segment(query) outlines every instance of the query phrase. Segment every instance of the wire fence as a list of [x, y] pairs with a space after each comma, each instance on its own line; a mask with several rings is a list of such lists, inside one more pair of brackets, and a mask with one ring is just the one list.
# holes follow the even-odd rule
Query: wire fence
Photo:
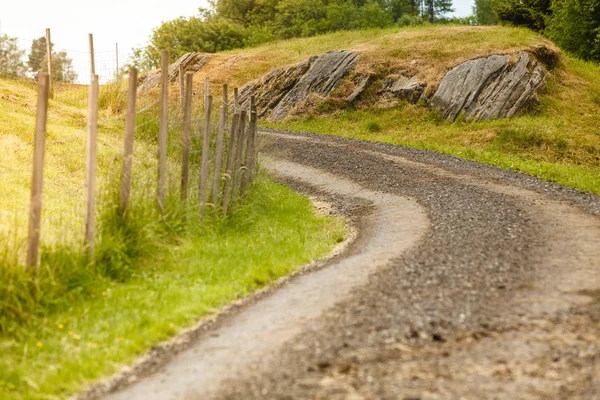
[[[77, 163], [88, 171], [86, 179], [74, 193], [68, 195], [72, 208], [67, 210], [63, 208], [39, 221], [39, 226], [32, 230], [30, 221], [35, 221], [34, 207], [21, 207], [17, 217], [7, 225], [14, 228], [15, 223], [23, 227], [26, 220], [30, 220], [29, 239], [25, 242], [22, 227], [16, 240], [20, 243], [21, 261], [25, 258], [24, 242], [31, 253], [31, 232], [71, 232], [72, 243], [81, 242], [82, 229], [85, 225], [85, 242], [92, 250], [95, 236], [93, 221], [100, 212], [89, 202], [114, 196], [116, 184], [125, 185], [123, 177], [128, 176], [130, 189], [121, 188], [121, 211], [126, 212], [127, 204], [122, 201], [124, 191], [131, 191], [132, 202], [136, 197], [155, 198], [158, 208], [164, 209], [167, 202], [177, 198], [200, 212], [200, 218], [209, 213], [215, 216], [227, 215], [243, 198], [256, 173], [256, 111], [251, 101], [243, 111], [236, 100], [228, 102], [227, 85], [215, 98], [222, 98], [222, 102], [212, 101], [206, 80], [204, 91], [193, 91], [193, 73], [180, 69], [176, 82], [169, 82], [168, 73], [162, 74], [159, 86], [138, 85], [141, 78], [130, 75], [128, 79], [117, 79], [101, 86], [97, 80], [90, 85], [62, 84], [54, 85], [54, 103], [73, 108], [73, 113], [88, 114], [87, 124], [69, 135], [62, 135], [56, 139], [47, 136], [45, 132], [35, 134], [43, 136], [45, 149], [59, 155], [64, 150], [81, 154]], [[67, 185], [70, 176], [53, 176], [50, 185], [60, 185], [60, 180], [65, 179], [64, 189], [75, 186], [72, 181]], [[40, 259], [37, 255], [29, 255], [27, 264], [34, 265]], [[62, 200], [46, 197], [46, 201], [54, 207]], [[40, 82], [30, 84], [37, 90], [44, 85]], [[125, 168], [128, 158], [133, 160], [128, 172]], [[42, 243], [50, 244], [52, 238], [42, 239]], [[156, 187], [156, 193], [149, 192], [148, 187]], [[34, 141], [34, 156], [39, 142]], [[103, 166], [95, 167], [98, 158]], [[31, 205], [36, 203], [32, 192]], [[34, 166], [44, 162], [36, 159]], [[60, 239], [64, 244], [65, 238], [61, 234]], [[124, 144], [122, 131], [126, 131]], [[87, 161], [82, 161], [87, 152]], [[39, 119], [40, 103], [37, 109]]]

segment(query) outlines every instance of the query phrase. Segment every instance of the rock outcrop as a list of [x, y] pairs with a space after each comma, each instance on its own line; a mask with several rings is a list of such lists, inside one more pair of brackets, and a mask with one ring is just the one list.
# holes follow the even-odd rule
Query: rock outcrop
[[[385, 70], [385, 75], [377, 75], [367, 70], [350, 77], [331, 103], [340, 106], [354, 103], [365, 93], [370, 93], [365, 104], [389, 107], [403, 101], [415, 104], [420, 101], [439, 111], [447, 120], [454, 121], [460, 114], [470, 121], [510, 117], [526, 112], [539, 101], [537, 95], [544, 88], [548, 69], [554, 68], [560, 61], [560, 54], [543, 46], [513, 55], [493, 55], [464, 62], [454, 67], [438, 82], [420, 82], [414, 71], [409, 75], [404, 71]], [[346, 50], [329, 52], [318, 56], [313, 56], [296, 65], [282, 67], [272, 71], [259, 80], [247, 84], [240, 91], [239, 101], [242, 108], [248, 108], [251, 95], [255, 96], [258, 117], [280, 122], [289, 115], [296, 115], [315, 108], [324, 102], [355, 68], [358, 58], [357, 53]], [[184, 71], [197, 71], [209, 61], [209, 56], [198, 53], [187, 53], [169, 67], [169, 81], [176, 81], [179, 77], [179, 65], [183, 66]], [[156, 88], [160, 83], [160, 70], [142, 78], [138, 91]]]
[[416, 77], [409, 77], [401, 76], [397, 78], [388, 78], [384, 80], [383, 86], [377, 93], [391, 99], [399, 99], [407, 101], [414, 104], [420, 99], [424, 92], [426, 85], [422, 83], [419, 83]]
[[[179, 69], [182, 65], [184, 72], [196, 72], [202, 68], [202, 66], [210, 60], [210, 56], [195, 52], [189, 53], [182, 56], [174, 63], [169, 66], [169, 82], [173, 82], [179, 79]], [[149, 90], [160, 86], [160, 81], [161, 77], [160, 70], [155, 70], [141, 77], [138, 86], [138, 92]]]
[[317, 57], [312, 57], [300, 64], [294, 66], [281, 68], [271, 72], [259, 82], [246, 85], [240, 92], [240, 100], [243, 107], [248, 102], [250, 93], [255, 96], [258, 115], [263, 116], [270, 112], [269, 119], [273, 121], [279, 121], [284, 119], [292, 109], [311, 94], [315, 94], [326, 97], [342, 82], [344, 78], [354, 67], [358, 56], [353, 52], [344, 50], [329, 52]]
[[439, 110], [446, 119], [453, 121], [459, 114], [464, 113], [466, 120], [474, 120], [493, 119], [513, 116], [524, 112], [532, 106], [538, 103], [537, 93], [544, 87], [546, 74], [543, 67], [536, 62], [527, 52], [519, 52], [516, 63], [510, 63], [510, 56], [493, 55], [489, 57], [468, 61], [457, 66], [447, 73], [441, 81], [437, 90], [431, 99], [431, 106]]

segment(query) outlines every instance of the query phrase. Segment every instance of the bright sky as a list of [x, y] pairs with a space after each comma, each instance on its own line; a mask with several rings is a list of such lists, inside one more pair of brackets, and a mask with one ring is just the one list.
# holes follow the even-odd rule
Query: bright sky
[[[106, 79], [113, 75], [116, 64], [115, 43], [119, 44], [119, 61], [122, 66], [130, 54], [132, 47], [139, 47], [145, 44], [152, 30], [162, 22], [181, 16], [190, 16], [196, 14], [199, 7], [208, 7], [208, 0], [146, 0], [142, 1], [120, 0], [0, 0], [0, 33], [19, 38], [19, 46], [24, 49], [30, 49], [32, 39], [45, 35], [45, 28], [51, 28], [52, 41], [58, 50], [66, 49], [82, 82], [89, 72], [88, 33], [94, 33], [97, 72]], [[460, 16], [470, 15], [474, 0], [454, 0], [455, 15]]]

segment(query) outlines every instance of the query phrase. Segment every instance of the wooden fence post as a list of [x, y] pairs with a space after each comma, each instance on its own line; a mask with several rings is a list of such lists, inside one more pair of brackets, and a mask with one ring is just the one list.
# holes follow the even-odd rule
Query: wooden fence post
[[239, 112], [239, 95], [238, 88], [234, 88], [234, 112]]
[[42, 198], [43, 177], [44, 155], [49, 91], [50, 89], [49, 76], [45, 74], [40, 74], [38, 80], [38, 92], [34, 146], [33, 168], [31, 189], [29, 223], [27, 261], [27, 271], [36, 277], [38, 272], [40, 232], [41, 220]]
[[50, 96], [52, 95], [53, 83], [52, 84], [53, 79], [52, 68], [52, 53], [51, 36], [51, 32], [49, 28], [47, 28], [46, 31], [46, 42], [47, 60], [47, 64], [49, 80], [49, 90]]
[[232, 197], [233, 203], [235, 203], [236, 197], [240, 182], [240, 175], [243, 173], [242, 168], [243, 148], [245, 132], [246, 120], [246, 110], [240, 110], [240, 121], [238, 127], [238, 133], [236, 139], [237, 140], [234, 175], [233, 176], [233, 193]]
[[201, 164], [201, 172], [199, 192], [200, 210], [200, 217], [203, 218], [206, 205], [207, 189], [210, 149], [210, 134], [211, 122], [212, 100], [212, 96], [208, 96], [207, 103], [205, 109], [205, 122], [203, 136], [203, 142]]
[[169, 56], [168, 50], [161, 50], [161, 85], [159, 117], [159, 128], [158, 169], [158, 179], [157, 194], [158, 204], [161, 211], [164, 211], [166, 190], [167, 157], [168, 121], [168, 78]]
[[255, 146], [256, 124], [257, 115], [254, 111], [250, 113], [250, 119], [247, 140], [245, 158], [244, 162], [245, 170], [242, 176], [241, 197], [244, 197], [246, 193], [248, 184], [254, 180], [255, 156]]
[[233, 169], [235, 158], [235, 154], [237, 139], [236, 141], [238, 126], [240, 121], [240, 117], [239, 113], [234, 113], [232, 120], [230, 139], [228, 149], [226, 169], [226, 179], [224, 184], [223, 195], [223, 204], [222, 202], [223, 215], [227, 215], [231, 194], [233, 175]]
[[212, 187], [212, 202], [215, 209], [215, 215], [217, 212], [218, 206], [219, 189], [221, 177], [221, 168], [223, 153], [223, 146], [225, 129], [227, 121], [226, 106], [222, 105], [220, 108], [220, 112], [218, 129], [216, 147], [215, 165], [214, 172]]
[[210, 94], [209, 91], [209, 77], [205, 77], [204, 84], [204, 105], [206, 109], [208, 102], [208, 98]]
[[93, 34], [90, 33], [88, 36], [89, 43], [90, 59], [90, 72], [92, 77], [96, 74], [95, 69], [95, 56], [94, 47]]
[[181, 188], [181, 199], [183, 202], [187, 201], [188, 193], [189, 169], [189, 156], [191, 141], [191, 120], [193, 72], [187, 72], [185, 76], [185, 96], [183, 116], [182, 145], [182, 165]]
[[95, 234], [95, 214], [96, 192], [97, 147], [98, 108], [99, 84], [97, 75], [92, 75], [89, 93], [88, 120], [87, 164], [87, 198], [86, 221], [86, 229], [85, 242], [88, 252], [90, 262], [93, 262], [94, 258]]
[[225, 121], [226, 121], [225, 125], [225, 129], [227, 129], [227, 127], [229, 111], [228, 106], [229, 108], [228, 95], [228, 86], [227, 84], [223, 84], [223, 104], [225, 107]]
[[136, 111], [137, 87], [137, 68], [131, 68], [129, 72], [128, 85], [128, 94], [126, 120], [124, 150], [123, 167], [121, 183], [120, 202], [120, 213], [122, 217], [124, 215], [128, 206], [130, 194], [131, 178], [133, 158], [133, 151]]
[[179, 72], [180, 94], [180, 113], [182, 116], [184, 112], [185, 94], [185, 82], [186, 78], [184, 73], [184, 69], [182, 64], [180, 64], [179, 67]]

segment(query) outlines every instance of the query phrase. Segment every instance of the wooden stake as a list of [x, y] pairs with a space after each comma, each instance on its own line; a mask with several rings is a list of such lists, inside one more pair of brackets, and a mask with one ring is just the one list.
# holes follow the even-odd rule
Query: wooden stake
[[246, 168], [242, 176], [241, 197], [244, 197], [246, 193], [248, 184], [254, 180], [255, 156], [255, 143], [256, 125], [256, 121], [257, 117], [256, 112], [251, 112], [250, 116], [250, 120], [248, 133], [247, 140], [245, 157], [244, 164]]
[[240, 119], [240, 115], [238, 113], [234, 113], [232, 120], [230, 139], [228, 149], [227, 161], [226, 166], [226, 174], [223, 192], [223, 204], [222, 202], [223, 215], [227, 215], [231, 194], [234, 162], [235, 160], [235, 154], [237, 139], [237, 132]]
[[35, 277], [38, 273], [40, 232], [42, 203], [43, 172], [44, 160], [48, 101], [50, 86], [49, 76], [45, 74], [39, 74], [38, 81], [38, 95], [36, 117], [36, 122], [34, 146], [33, 171], [31, 189], [28, 240], [27, 263], [27, 271]]
[[209, 164], [211, 118], [212, 104], [212, 96], [208, 96], [207, 103], [205, 109], [205, 122], [203, 136], [203, 142], [201, 164], [201, 172], [199, 193], [200, 205], [200, 217], [203, 218], [206, 205], [208, 175]]
[[204, 105], [206, 109], [208, 102], [208, 98], [210, 94], [209, 91], [209, 78], [207, 77], [205, 77], [204, 84]]
[[229, 112], [228, 114], [229, 109], [228, 98], [228, 86], [227, 84], [223, 84], [223, 104], [225, 107], [225, 121], [226, 121], [225, 125], [225, 129], [227, 129], [228, 118]]
[[243, 149], [245, 132], [246, 120], [246, 111], [242, 110], [240, 113], [240, 120], [238, 128], [238, 133], [236, 139], [237, 141], [235, 162], [235, 166], [233, 178], [233, 192], [232, 199], [235, 201], [240, 182], [240, 176], [243, 172], [242, 169]]
[[126, 120], [123, 167], [121, 184], [120, 201], [120, 212], [123, 216], [128, 206], [130, 194], [131, 178], [133, 155], [133, 150], [135, 126], [137, 90], [137, 68], [131, 68], [129, 72], [128, 85], [128, 94]]
[[238, 112], [239, 110], [239, 97], [238, 88], [234, 88], [234, 112]]
[[93, 34], [90, 33], [88, 36], [89, 41], [90, 61], [90, 70], [92, 77], [96, 74], [95, 69], [95, 56], [94, 47]]
[[212, 187], [212, 202], [215, 208], [215, 214], [217, 210], [218, 199], [219, 195], [219, 189], [221, 177], [221, 168], [223, 153], [223, 146], [225, 130], [227, 119], [226, 106], [222, 105], [220, 108], [220, 112], [218, 129], [216, 147], [215, 165], [214, 172]]
[[185, 92], [185, 81], [186, 77], [184, 75], [184, 69], [182, 64], [180, 64], [179, 67], [179, 73], [180, 93], [180, 113], [182, 116], [184, 112]]
[[183, 135], [182, 140], [182, 166], [181, 189], [181, 198], [183, 202], [187, 201], [188, 193], [189, 169], [189, 156], [191, 141], [191, 130], [192, 96], [193, 72], [187, 72], [185, 76], [185, 94], [183, 114], [183, 127], [182, 131]]
[[86, 229], [85, 242], [88, 252], [90, 262], [93, 262], [94, 258], [95, 234], [95, 219], [96, 185], [97, 153], [97, 138], [98, 116], [98, 107], [99, 87], [97, 75], [92, 75], [91, 84], [89, 90], [88, 119], [87, 165], [87, 188]]
[[49, 28], [47, 29], [46, 30], [46, 39], [47, 61], [48, 73], [49, 79], [49, 92], [51, 95], [52, 91], [52, 83], [53, 79], [52, 68], [52, 54], [51, 37], [51, 33]]
[[158, 179], [157, 194], [158, 204], [161, 211], [164, 210], [166, 190], [167, 157], [168, 123], [168, 78], [169, 56], [168, 50], [161, 50], [161, 85], [159, 117], [159, 141], [158, 156], [159, 160], [158, 167]]

